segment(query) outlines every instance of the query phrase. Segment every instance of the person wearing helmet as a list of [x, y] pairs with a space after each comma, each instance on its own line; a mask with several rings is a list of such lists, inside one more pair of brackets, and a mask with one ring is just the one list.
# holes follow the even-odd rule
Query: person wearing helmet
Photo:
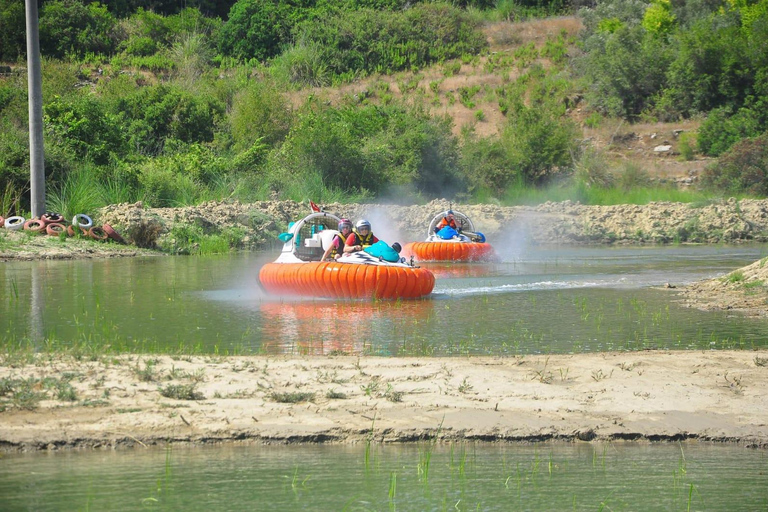
[[336, 260], [343, 255], [346, 240], [352, 231], [352, 223], [349, 219], [343, 218], [338, 222], [338, 233], [333, 238], [323, 255], [321, 261], [332, 260]]
[[366, 247], [370, 246], [379, 241], [377, 237], [371, 232], [371, 223], [363, 218], [356, 223], [355, 228], [351, 234], [347, 237], [344, 249], [344, 253], [352, 253], [360, 251]]
[[446, 226], [449, 226], [458, 232], [462, 231], [457, 226], [455, 219], [455, 216], [453, 210], [449, 209], [446, 214], [440, 222], [435, 226], [434, 231], [436, 233]]

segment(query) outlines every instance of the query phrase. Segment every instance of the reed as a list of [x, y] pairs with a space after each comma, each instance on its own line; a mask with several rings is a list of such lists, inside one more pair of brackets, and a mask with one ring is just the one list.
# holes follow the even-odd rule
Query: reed
[[376, 412], [374, 414], [371, 425], [370, 431], [366, 437], [366, 444], [364, 457], [364, 461], [366, 470], [370, 468], [372, 444], [374, 439], [374, 430], [376, 418]]

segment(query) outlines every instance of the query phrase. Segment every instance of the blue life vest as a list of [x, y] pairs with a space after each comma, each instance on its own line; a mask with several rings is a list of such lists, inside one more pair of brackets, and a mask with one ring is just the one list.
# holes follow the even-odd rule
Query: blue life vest
[[449, 226], [445, 226], [436, 233], [439, 238], [447, 240], [458, 236], [458, 232], [453, 228]]

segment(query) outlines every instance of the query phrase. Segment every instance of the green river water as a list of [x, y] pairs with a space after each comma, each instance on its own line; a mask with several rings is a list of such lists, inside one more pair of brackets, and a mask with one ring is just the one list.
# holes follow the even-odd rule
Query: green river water
[[[437, 278], [434, 294], [423, 300], [395, 302], [304, 300], [266, 296], [260, 289], [257, 277], [260, 266], [275, 255], [243, 254], [212, 257], [163, 257], [82, 261], [41, 261], [0, 263], [0, 335], [5, 346], [29, 340], [38, 347], [76, 344], [127, 351], [178, 351], [204, 353], [326, 354], [335, 351], [390, 356], [443, 356], [477, 354], [575, 353], [656, 348], [691, 349], [745, 349], [768, 346], [768, 322], [725, 312], [705, 312], [682, 307], [674, 290], [662, 288], [667, 283], [677, 286], [726, 273], [767, 255], [763, 245], [605, 248], [571, 247], [541, 248], [504, 254], [501, 263], [430, 265]], [[469, 444], [446, 445], [425, 443], [403, 446], [227, 446], [98, 452], [7, 454], [0, 457], [0, 511], [24, 510], [544, 510], [768, 510], [768, 466], [766, 452], [737, 446], [694, 443], [541, 444], [535, 445]]]

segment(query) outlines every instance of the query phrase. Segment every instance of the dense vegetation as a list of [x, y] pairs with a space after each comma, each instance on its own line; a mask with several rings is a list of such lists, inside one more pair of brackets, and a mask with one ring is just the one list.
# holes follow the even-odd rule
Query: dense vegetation
[[[628, 121], [703, 118], [701, 129], [685, 148], [712, 156], [724, 155], [703, 181], [711, 190], [765, 195], [766, 137], [730, 148], [765, 132], [768, 125], [768, 0], [697, 0], [688, 2], [607, 0], [582, 8], [559, 0], [471, 1], [449, 4], [395, 0], [259, 0], [178, 2], [129, 0], [101, 3], [82, 0], [48, 0], [40, 7], [48, 206], [68, 213], [90, 211], [103, 204], [139, 200], [154, 206], [174, 206], [214, 199], [312, 198], [318, 201], [396, 196], [409, 201], [445, 194], [462, 199], [518, 201], [521, 192], [556, 184], [549, 197], [564, 195], [593, 203], [647, 185], [641, 169], [623, 169], [619, 176], [606, 167], [605, 159], [579, 142], [578, 126], [566, 113], [570, 98], [583, 95], [592, 114], [586, 122], [617, 116]], [[11, 65], [0, 77], [0, 215], [27, 208], [28, 154], [24, 4], [16, 0], [0, 0], [0, 60]], [[479, 62], [482, 57], [486, 69], [503, 76], [502, 85], [482, 90], [506, 117], [498, 136], [482, 137], [470, 129], [454, 136], [450, 119], [432, 112], [438, 83], [419, 84], [419, 71], [438, 65], [446, 77], [463, 64]], [[578, 11], [585, 28], [577, 41], [562, 34], [551, 37], [541, 46], [520, 43], [513, 54], [490, 54], [482, 25], [489, 21], [514, 20]], [[364, 78], [372, 84], [363, 92], [335, 102], [321, 101], [308, 88], [335, 87]], [[461, 88], [450, 99], [471, 107], [479, 90]], [[402, 100], [391, 93], [387, 76], [402, 76]], [[741, 161], [750, 161], [749, 176], [742, 176]]]

